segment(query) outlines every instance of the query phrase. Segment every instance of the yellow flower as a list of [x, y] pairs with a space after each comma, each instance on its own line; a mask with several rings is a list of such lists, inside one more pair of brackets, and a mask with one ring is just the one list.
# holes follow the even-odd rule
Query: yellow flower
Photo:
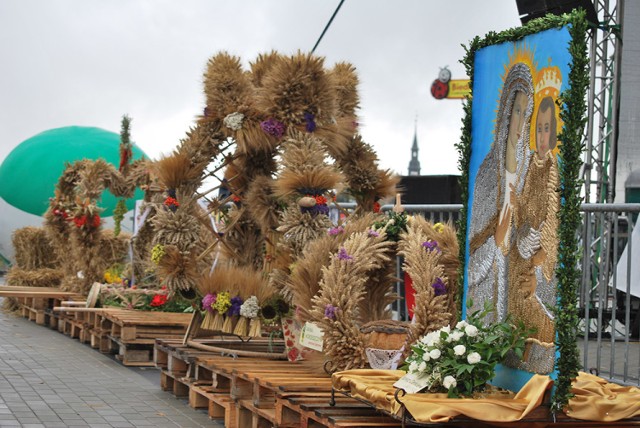
[[444, 225], [442, 223], [438, 222], [439, 223], [434, 224], [433, 229], [438, 233], [442, 233], [442, 232], [444, 229]]

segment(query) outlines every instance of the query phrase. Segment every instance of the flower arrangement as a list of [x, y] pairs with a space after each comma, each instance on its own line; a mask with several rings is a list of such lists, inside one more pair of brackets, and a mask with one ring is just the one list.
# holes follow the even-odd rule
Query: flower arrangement
[[484, 326], [482, 321], [493, 309], [486, 305], [483, 310], [474, 312], [465, 320], [458, 322], [454, 328], [447, 326], [431, 332], [419, 340], [412, 348], [412, 352], [406, 360], [402, 369], [425, 377], [427, 392], [446, 392], [450, 398], [470, 397], [486, 389], [487, 383], [495, 376], [495, 366], [504, 360], [510, 349], [521, 358], [528, 332], [524, 325], [513, 326], [507, 321]]
[[180, 298], [176, 295], [170, 299], [165, 286], [160, 289], [139, 289], [135, 286], [129, 288], [123, 285], [117, 284], [103, 284], [101, 287], [99, 300], [100, 306], [104, 307], [111, 306], [129, 309], [133, 309], [151, 311], [174, 312], [191, 312], [192, 308], [190, 303]]

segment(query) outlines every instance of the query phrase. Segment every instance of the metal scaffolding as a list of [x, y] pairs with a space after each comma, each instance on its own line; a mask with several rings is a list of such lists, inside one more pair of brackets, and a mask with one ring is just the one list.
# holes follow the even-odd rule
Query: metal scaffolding
[[[615, 186], [615, 157], [618, 129], [619, 79], [621, 56], [621, 34], [620, 27], [624, 0], [594, 0], [599, 23], [590, 30], [590, 83], [587, 109], [588, 119], [585, 134], [585, 158], [582, 172], [584, 203], [612, 203]], [[584, 258], [589, 260], [590, 269], [583, 272], [583, 293], [580, 304], [589, 309], [608, 307], [616, 305], [616, 295], [608, 286], [609, 273], [616, 261], [611, 257], [612, 250], [611, 239], [613, 224], [613, 217], [609, 215], [585, 216], [582, 239], [584, 246]]]

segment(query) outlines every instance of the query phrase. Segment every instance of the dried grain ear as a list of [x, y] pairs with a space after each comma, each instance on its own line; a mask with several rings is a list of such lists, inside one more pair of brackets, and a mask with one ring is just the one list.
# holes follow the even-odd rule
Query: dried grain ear
[[261, 80], [261, 87], [257, 87], [256, 105], [267, 117], [274, 118], [289, 127], [295, 127], [305, 123], [305, 114], [311, 114], [319, 125], [328, 124], [335, 115], [335, 90], [330, 78], [325, 71], [323, 58], [300, 52], [292, 56], [275, 58], [272, 65], [265, 72]]
[[220, 52], [211, 58], [208, 62], [206, 71], [204, 75], [204, 87], [206, 98], [207, 107], [211, 115], [219, 118], [223, 118], [232, 113], [239, 111], [242, 107], [250, 104], [253, 92], [253, 89], [249, 77], [243, 70], [241, 64], [240, 59], [225, 52]]
[[336, 97], [337, 116], [342, 117], [355, 118], [356, 113], [360, 106], [360, 102], [358, 92], [359, 79], [355, 68], [352, 64], [345, 62], [338, 62], [329, 73], [330, 78], [334, 86]]

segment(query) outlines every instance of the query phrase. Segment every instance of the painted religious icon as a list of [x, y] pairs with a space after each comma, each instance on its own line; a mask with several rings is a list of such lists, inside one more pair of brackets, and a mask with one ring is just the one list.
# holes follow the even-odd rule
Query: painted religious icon
[[558, 260], [558, 212], [560, 208], [558, 158], [560, 142], [557, 137], [561, 130], [559, 95], [567, 78], [570, 59], [567, 49], [569, 35], [565, 27], [530, 35], [519, 41], [481, 48], [475, 55], [472, 119], [465, 282], [465, 300], [473, 300], [472, 311], [483, 308], [486, 301], [491, 302], [495, 309], [486, 319], [487, 323], [509, 319], [513, 322], [521, 321], [536, 331], [527, 338], [524, 356], [521, 360], [514, 354], [509, 356], [505, 365], [517, 372], [548, 374], [553, 372], [556, 354], [554, 321], [557, 296], [557, 283], [555, 272]]

